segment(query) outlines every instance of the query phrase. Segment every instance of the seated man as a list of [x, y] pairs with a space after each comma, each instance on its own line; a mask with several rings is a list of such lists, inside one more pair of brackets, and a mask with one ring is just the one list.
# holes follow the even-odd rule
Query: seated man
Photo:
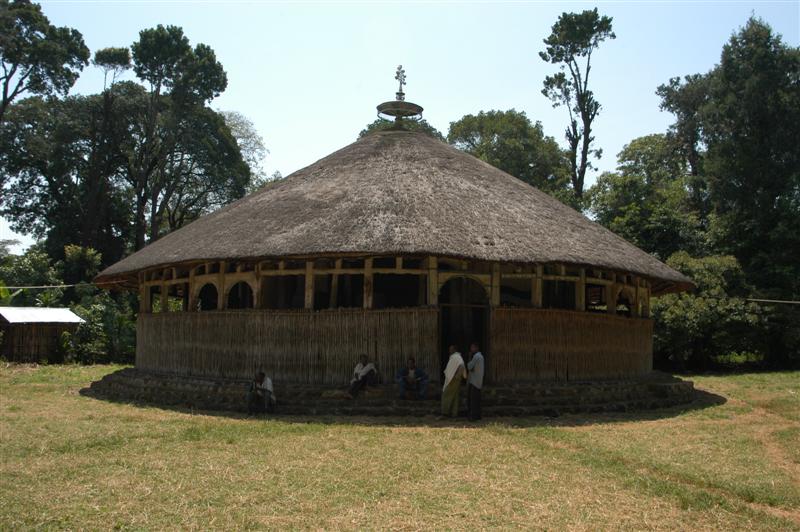
[[251, 383], [248, 393], [248, 414], [252, 415], [260, 413], [273, 413], [275, 409], [276, 400], [271, 379], [267, 377], [263, 371], [259, 371]]
[[378, 375], [375, 365], [369, 361], [366, 354], [361, 354], [359, 363], [355, 366], [349, 388], [346, 397], [353, 400], [363, 388], [370, 384], [376, 384]]
[[425, 400], [429, 379], [425, 371], [416, 367], [416, 362], [414, 357], [410, 357], [407, 361], [407, 366], [399, 370], [396, 375], [396, 381], [399, 387], [399, 395], [400, 399], [408, 399]]

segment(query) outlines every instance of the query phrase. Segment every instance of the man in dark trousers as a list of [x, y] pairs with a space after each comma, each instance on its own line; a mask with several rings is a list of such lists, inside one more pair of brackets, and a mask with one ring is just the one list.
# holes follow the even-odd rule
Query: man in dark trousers
[[469, 372], [468, 381], [468, 419], [472, 421], [476, 421], [481, 419], [481, 393], [484, 376], [485, 361], [477, 343], [474, 342], [470, 344], [470, 360], [467, 366]]

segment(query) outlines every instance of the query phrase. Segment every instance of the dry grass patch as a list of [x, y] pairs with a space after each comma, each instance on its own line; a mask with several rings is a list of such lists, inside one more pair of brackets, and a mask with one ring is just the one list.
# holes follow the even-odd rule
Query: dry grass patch
[[677, 409], [638, 416], [568, 416], [560, 419], [490, 420], [479, 426], [422, 419], [251, 419], [235, 416], [202, 415], [99, 401], [78, 395], [77, 391], [116, 367], [7, 367], [0, 371], [0, 528], [176, 528], [199, 529], [250, 528], [519, 528], [800, 529], [800, 478], [797, 471], [800, 428], [791, 391], [800, 389], [800, 376], [789, 373], [695, 379], [699, 386], [727, 397], [727, 403], [704, 409]]

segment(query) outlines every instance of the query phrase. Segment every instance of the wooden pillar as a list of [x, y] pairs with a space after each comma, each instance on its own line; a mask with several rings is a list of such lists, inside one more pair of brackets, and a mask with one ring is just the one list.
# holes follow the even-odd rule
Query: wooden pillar
[[630, 302], [631, 308], [631, 317], [638, 317], [641, 315], [640, 310], [640, 279], [634, 275], [633, 280], [635, 287], [633, 291], [633, 301]]
[[438, 263], [437, 258], [433, 256], [429, 256], [427, 260], [428, 264], [428, 298], [427, 302], [429, 306], [438, 306], [438, 295], [439, 291], [438, 280]]
[[261, 274], [261, 262], [257, 262], [255, 266], [254, 271], [255, 281], [254, 279], [253, 308], [257, 309], [261, 308], [262, 277]]
[[576, 284], [575, 301], [576, 310], [581, 311], [585, 311], [586, 305], [585, 306], [586, 283], [586, 273], [585, 268], [580, 268], [580, 277]]
[[141, 272], [138, 277], [139, 281], [139, 312], [144, 313], [150, 312], [149, 295], [149, 287], [146, 286], [144, 282], [145, 277]]
[[612, 283], [605, 286], [606, 294], [607, 314], [612, 315], [616, 315], [617, 285], [615, 281], [616, 278], [614, 274], [612, 274]]
[[195, 286], [196, 282], [195, 279], [195, 275], [196, 265], [190, 268], [189, 274], [188, 295], [188, 311], [193, 312], [197, 310], [197, 304]]
[[226, 261], [221, 261], [219, 264], [218, 280], [217, 285], [218, 296], [217, 309], [220, 310], [224, 310], [226, 306], [226, 294], [225, 277], [227, 266]]
[[313, 310], [314, 306], [314, 289], [315, 285], [313, 267], [313, 261], [306, 261], [305, 274], [305, 289], [304, 308], [308, 310]]
[[373, 307], [373, 274], [372, 270], [373, 266], [373, 258], [366, 258], [364, 266], [364, 278], [363, 287], [364, 291], [363, 296], [363, 308], [370, 309]]
[[490, 293], [491, 295], [490, 299], [490, 303], [492, 307], [496, 307], [500, 305], [500, 293], [501, 277], [500, 264], [495, 262], [492, 266], [491, 283], [490, 282], [491, 289]]
[[163, 280], [160, 284], [160, 312], [168, 312], [168, 286]]
[[642, 314], [641, 312], [643, 318], [650, 318], [650, 290], [648, 286], [644, 286], [642, 290], [643, 290], [642, 297]]
[[329, 308], [337, 308], [338, 304], [338, 287], [339, 277], [337, 271], [341, 270], [342, 264], [342, 259], [335, 259], [335, 271], [332, 276], [331, 282], [330, 303]]
[[534, 288], [532, 292], [533, 302], [533, 306], [536, 308], [542, 308], [543, 302], [543, 272], [544, 270], [543, 265], [539, 264], [540, 265], [536, 265], [536, 272], [535, 277], [533, 281], [534, 285]]

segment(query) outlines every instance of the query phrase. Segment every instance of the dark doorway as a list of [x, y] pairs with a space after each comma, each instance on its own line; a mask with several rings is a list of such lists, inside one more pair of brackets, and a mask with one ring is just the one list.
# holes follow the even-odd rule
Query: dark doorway
[[488, 327], [489, 313], [488, 297], [485, 288], [477, 281], [467, 277], [455, 277], [446, 282], [441, 288], [439, 296], [440, 318], [440, 344], [441, 364], [440, 373], [444, 368], [448, 358], [447, 349], [449, 345], [455, 344], [463, 355], [466, 363], [470, 343], [474, 341], [479, 343], [484, 356], [487, 356]]

